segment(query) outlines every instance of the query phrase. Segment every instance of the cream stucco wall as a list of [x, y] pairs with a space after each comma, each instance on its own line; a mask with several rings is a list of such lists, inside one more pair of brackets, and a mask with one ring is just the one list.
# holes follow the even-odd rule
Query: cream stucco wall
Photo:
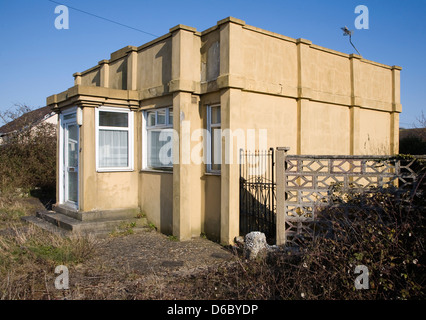
[[350, 128], [350, 111], [348, 107], [336, 105], [332, 105], [313, 101], [304, 101], [301, 107], [301, 134], [300, 138], [301, 150], [300, 154], [320, 154], [325, 155], [350, 154], [350, 141], [351, 137]]
[[297, 150], [297, 103], [296, 99], [251, 92], [242, 92], [241, 100], [241, 104], [235, 108], [238, 115], [232, 125], [234, 129], [243, 128], [246, 133], [246, 138], [248, 138], [247, 130], [254, 129], [256, 133], [255, 146], [257, 150], [259, 147], [259, 130], [266, 130], [267, 134], [267, 146], [273, 148], [284, 145], [290, 147], [293, 151]]
[[241, 57], [243, 66], [240, 74], [246, 78], [246, 85], [249, 87], [263, 84], [268, 85], [277, 85], [286, 88], [297, 88], [297, 82], [298, 69], [297, 60], [297, 48], [293, 39], [287, 38], [277, 38], [273, 36], [265, 37], [261, 30], [256, 28], [250, 29], [243, 29], [241, 41]]
[[[357, 147], [357, 154], [367, 155], [376, 154], [391, 154], [390, 145], [390, 138], [389, 133], [391, 126], [391, 118], [389, 113], [385, 112], [379, 112], [367, 109], [361, 109], [359, 117], [359, 139], [360, 143]], [[376, 124], [380, 122], [380, 126]]]
[[[95, 108], [83, 108], [83, 124], [80, 130], [80, 146], [81, 150], [80, 157], [80, 168], [81, 172], [80, 179], [80, 209], [84, 211], [105, 210], [127, 208], [135, 208], [139, 206], [138, 199], [139, 190], [138, 189], [138, 176], [137, 171], [125, 172], [100, 172], [96, 170], [95, 120]], [[134, 156], [134, 163], [137, 162], [136, 156]]]

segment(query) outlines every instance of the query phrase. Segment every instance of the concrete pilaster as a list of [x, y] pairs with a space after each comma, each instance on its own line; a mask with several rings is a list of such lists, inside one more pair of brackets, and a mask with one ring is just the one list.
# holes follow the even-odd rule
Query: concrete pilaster
[[356, 106], [351, 106], [350, 109], [350, 146], [349, 150], [351, 155], [357, 155], [361, 154], [361, 150], [359, 149], [360, 145], [360, 127], [359, 129], [360, 123], [360, 107]]
[[310, 71], [306, 62], [309, 58], [309, 54], [310, 46], [312, 42], [308, 40], [299, 38], [296, 43], [297, 47], [297, 77], [298, 81], [297, 86], [297, 149], [295, 150], [297, 154], [302, 154], [303, 146], [303, 126], [302, 115], [306, 113], [304, 110], [307, 106], [311, 92], [310, 83]]
[[108, 88], [109, 86], [109, 60], [103, 60], [98, 63], [100, 66], [100, 86]]
[[176, 133], [173, 143], [174, 164], [173, 165], [173, 234], [180, 240], [190, 240], [192, 236], [192, 201], [198, 201], [200, 200], [192, 197], [192, 191], [195, 186], [191, 180], [191, 170], [193, 170], [190, 162], [188, 163], [190, 152], [190, 146], [189, 142], [190, 134], [188, 124], [185, 120], [191, 113], [191, 93], [183, 92], [175, 92], [173, 98], [173, 127]]
[[192, 92], [196, 91], [196, 84], [199, 80], [199, 73], [195, 72], [196, 70], [200, 70], [199, 51], [199, 37], [196, 33], [196, 29], [182, 25], [179, 25], [170, 29], [170, 33], [172, 33], [172, 55], [171, 78], [169, 85], [169, 91], [174, 92], [179, 91]]
[[350, 70], [351, 92], [350, 120], [350, 139], [349, 143], [350, 145], [349, 150], [351, 155], [356, 155], [361, 153], [360, 146], [360, 127], [359, 129], [360, 121], [360, 113], [359, 98], [360, 94], [359, 85], [359, 71], [361, 60], [360, 62], [361, 57], [358, 55], [352, 54], [349, 56], [350, 64]]
[[[241, 101], [241, 88], [244, 87], [241, 76], [244, 68], [241, 57], [241, 43], [244, 21], [233, 18], [228, 18], [218, 22], [220, 29], [220, 73], [218, 79], [218, 86], [225, 88], [222, 92], [220, 101], [221, 103], [221, 123], [222, 133], [228, 129], [232, 131], [238, 129], [235, 124], [240, 122], [238, 120], [240, 116], [238, 112]], [[237, 144], [229, 142], [223, 134], [222, 137], [222, 154], [221, 177], [221, 220], [220, 241], [224, 244], [229, 244], [233, 243], [235, 237], [239, 235], [239, 175], [238, 154], [237, 148], [232, 148]], [[234, 139], [231, 134], [229, 139]]]
[[174, 164], [173, 169], [173, 233], [180, 240], [188, 240], [195, 236], [199, 236], [201, 232], [201, 192], [200, 187], [201, 165], [193, 164], [191, 158], [191, 132], [195, 129], [202, 127], [197, 97], [193, 95], [195, 89], [196, 75], [193, 70], [200, 70], [200, 63], [196, 53], [200, 51], [196, 44], [199, 37], [196, 33], [196, 29], [179, 25], [169, 30], [172, 35], [172, 51], [171, 80], [169, 84], [169, 91], [173, 93], [173, 127], [176, 133], [173, 145]]
[[391, 119], [390, 124], [390, 153], [395, 154], [399, 153], [399, 113], [403, 110], [400, 101], [400, 72], [402, 68], [398, 66], [392, 66], [392, 111], [390, 115]]
[[129, 50], [127, 57], [127, 90], [137, 90], [137, 49], [138, 48], [134, 47]]
[[74, 78], [74, 85], [81, 85], [81, 79], [82, 81], [81, 73], [79, 72], [77, 72], [73, 74]]
[[[239, 176], [238, 151], [236, 140], [231, 134], [228, 139], [233, 139], [232, 143], [222, 134], [222, 154], [221, 177], [221, 226], [220, 239], [221, 243], [226, 244], [233, 243], [235, 236], [239, 236]], [[232, 131], [238, 129], [233, 126], [233, 123], [238, 122], [239, 115], [237, 111], [241, 102], [241, 90], [232, 88], [226, 90], [221, 96], [221, 119], [222, 133], [228, 129]]]

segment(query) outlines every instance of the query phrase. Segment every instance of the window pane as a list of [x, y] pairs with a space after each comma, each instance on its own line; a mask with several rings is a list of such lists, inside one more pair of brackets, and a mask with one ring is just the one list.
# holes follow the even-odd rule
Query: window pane
[[68, 178], [68, 191], [67, 200], [75, 202], [77, 202], [78, 186], [78, 172], [67, 172]]
[[166, 123], [166, 111], [164, 110], [160, 110], [162, 111], [157, 111], [157, 124], [160, 125], [165, 125]]
[[148, 131], [148, 158], [148, 166], [152, 168], [159, 168], [172, 167], [172, 140], [173, 134], [172, 130], [168, 129], [160, 130], [155, 130]]
[[148, 115], [148, 126], [155, 126], [155, 112], [149, 112]]
[[220, 128], [216, 128], [213, 130], [213, 134], [211, 140], [211, 170], [220, 171], [221, 169], [221, 130]]
[[221, 122], [221, 118], [220, 107], [211, 107], [211, 124], [220, 124]]
[[169, 115], [168, 124], [171, 126], [173, 126], [173, 109], [171, 108], [169, 108]]
[[99, 113], [99, 125], [101, 126], [122, 127], [128, 127], [128, 113], [127, 113], [101, 111]]
[[76, 113], [70, 113], [72, 114], [68, 114], [63, 116], [63, 120], [68, 120], [75, 119], [76, 117]]
[[105, 168], [112, 167], [128, 167], [129, 163], [128, 154], [128, 131], [112, 130], [99, 130], [99, 167]]
[[68, 125], [68, 153], [67, 155], [68, 159], [67, 163], [68, 167], [77, 167], [78, 165], [78, 129], [77, 125]]

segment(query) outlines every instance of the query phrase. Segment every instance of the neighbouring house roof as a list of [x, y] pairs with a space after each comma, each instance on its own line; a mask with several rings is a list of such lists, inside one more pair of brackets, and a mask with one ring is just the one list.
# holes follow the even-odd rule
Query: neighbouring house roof
[[24, 114], [20, 117], [0, 127], [0, 137], [23, 129], [29, 126], [33, 126], [49, 118], [55, 114], [48, 105], [47, 106], [28, 112]]

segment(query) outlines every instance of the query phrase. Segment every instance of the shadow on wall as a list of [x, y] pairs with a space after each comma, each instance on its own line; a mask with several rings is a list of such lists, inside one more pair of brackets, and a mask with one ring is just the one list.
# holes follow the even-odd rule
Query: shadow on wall
[[202, 223], [202, 232], [207, 235], [210, 240], [220, 242], [221, 216], [221, 176], [217, 175], [218, 176], [213, 175], [204, 178], [205, 181], [204, 186], [204, 191], [201, 196], [204, 196], [203, 202], [204, 208], [204, 220]]
[[121, 89], [126, 90], [128, 89], [127, 84], [127, 59], [124, 59], [121, 63], [117, 69], [117, 76], [119, 75], [120, 80], [119, 87], [115, 89]]
[[162, 83], [165, 88], [167, 88], [171, 80], [171, 47], [169, 43], [165, 42], [164, 44], [155, 56], [156, 59], [161, 59], [162, 65], [161, 69], [162, 75]]
[[160, 180], [160, 224], [159, 228], [161, 233], [168, 234], [173, 234], [173, 182], [172, 175], [162, 174]]

